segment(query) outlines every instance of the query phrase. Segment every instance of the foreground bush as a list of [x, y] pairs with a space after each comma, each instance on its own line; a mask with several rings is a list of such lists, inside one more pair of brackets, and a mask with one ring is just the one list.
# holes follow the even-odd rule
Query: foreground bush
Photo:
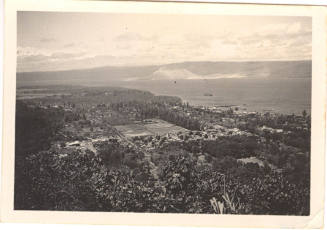
[[122, 164], [120, 168], [111, 168], [100, 158], [91, 153], [82, 154], [76, 151], [66, 155], [51, 151], [42, 151], [27, 158], [26, 171], [31, 179], [31, 186], [26, 188], [24, 195], [30, 206], [26, 209], [41, 210], [77, 210], [100, 211], [153, 212], [186, 213], [214, 213], [249, 214], [272, 214], [305, 215], [309, 214], [309, 191], [306, 187], [289, 183], [282, 174], [272, 173], [262, 176], [255, 177], [250, 181], [243, 182], [231, 176], [227, 176], [215, 170], [209, 165], [197, 165], [195, 158], [188, 154], [175, 155], [173, 160], [166, 161], [162, 166], [158, 180], [153, 178], [149, 165], [145, 162], [133, 170]]

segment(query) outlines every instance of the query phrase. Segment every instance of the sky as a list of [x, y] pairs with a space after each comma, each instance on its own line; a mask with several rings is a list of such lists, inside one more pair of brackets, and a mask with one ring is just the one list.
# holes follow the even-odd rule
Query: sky
[[253, 16], [192, 15], [126, 14], [100, 13], [39, 12], [17, 12], [17, 72], [44, 71], [50, 71], [91, 68], [103, 66], [121, 66], [152, 65], [191, 61], [253, 61], [276, 60], [311, 60], [311, 40], [312, 29], [310, 17]]

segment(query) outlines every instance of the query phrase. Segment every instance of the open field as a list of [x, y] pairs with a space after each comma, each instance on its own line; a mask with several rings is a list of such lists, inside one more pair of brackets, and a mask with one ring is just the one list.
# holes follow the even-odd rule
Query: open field
[[181, 127], [159, 119], [152, 119], [150, 120], [146, 120], [144, 127], [151, 132], [155, 134], [160, 134], [158, 135], [169, 133], [184, 132], [189, 130], [186, 129]]
[[145, 127], [140, 124], [129, 124], [127, 125], [123, 125], [115, 126], [116, 129], [121, 132], [124, 136], [128, 137], [143, 136], [153, 135], [153, 133], [149, 132]]
[[154, 135], [156, 134], [161, 135], [168, 133], [184, 132], [188, 130], [186, 129], [181, 127], [159, 119], [149, 119], [142, 123], [137, 123], [125, 125], [115, 126], [115, 128], [121, 132], [121, 133], [127, 137], [143, 136]]

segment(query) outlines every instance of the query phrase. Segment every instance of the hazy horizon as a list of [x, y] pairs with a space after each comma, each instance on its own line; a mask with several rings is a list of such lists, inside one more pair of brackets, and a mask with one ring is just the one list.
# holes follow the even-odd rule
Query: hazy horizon
[[17, 73], [22, 74], [26, 73], [43, 72], [59, 72], [78, 71], [89, 70], [107, 68], [122, 68], [153, 67], [168, 66], [170, 65], [188, 63], [251, 63], [278, 62], [309, 62], [313, 61], [310, 59], [290, 60], [284, 59], [286, 60], [246, 60], [216, 61], [195, 61], [189, 60], [191, 61], [172, 62], [160, 64], [155, 64], [135, 65], [131, 65], [133, 64], [127, 65], [106, 65], [91, 67], [86, 66], [86, 67], [81, 66], [80, 68], [68, 69], [52, 70], [48, 70], [22, 71], [18, 71], [17, 69]]

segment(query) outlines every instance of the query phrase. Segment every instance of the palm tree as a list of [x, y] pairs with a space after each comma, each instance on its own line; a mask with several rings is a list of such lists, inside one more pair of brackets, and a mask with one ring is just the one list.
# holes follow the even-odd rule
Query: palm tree
[[306, 118], [307, 114], [306, 110], [303, 110], [302, 114], [303, 118]]

